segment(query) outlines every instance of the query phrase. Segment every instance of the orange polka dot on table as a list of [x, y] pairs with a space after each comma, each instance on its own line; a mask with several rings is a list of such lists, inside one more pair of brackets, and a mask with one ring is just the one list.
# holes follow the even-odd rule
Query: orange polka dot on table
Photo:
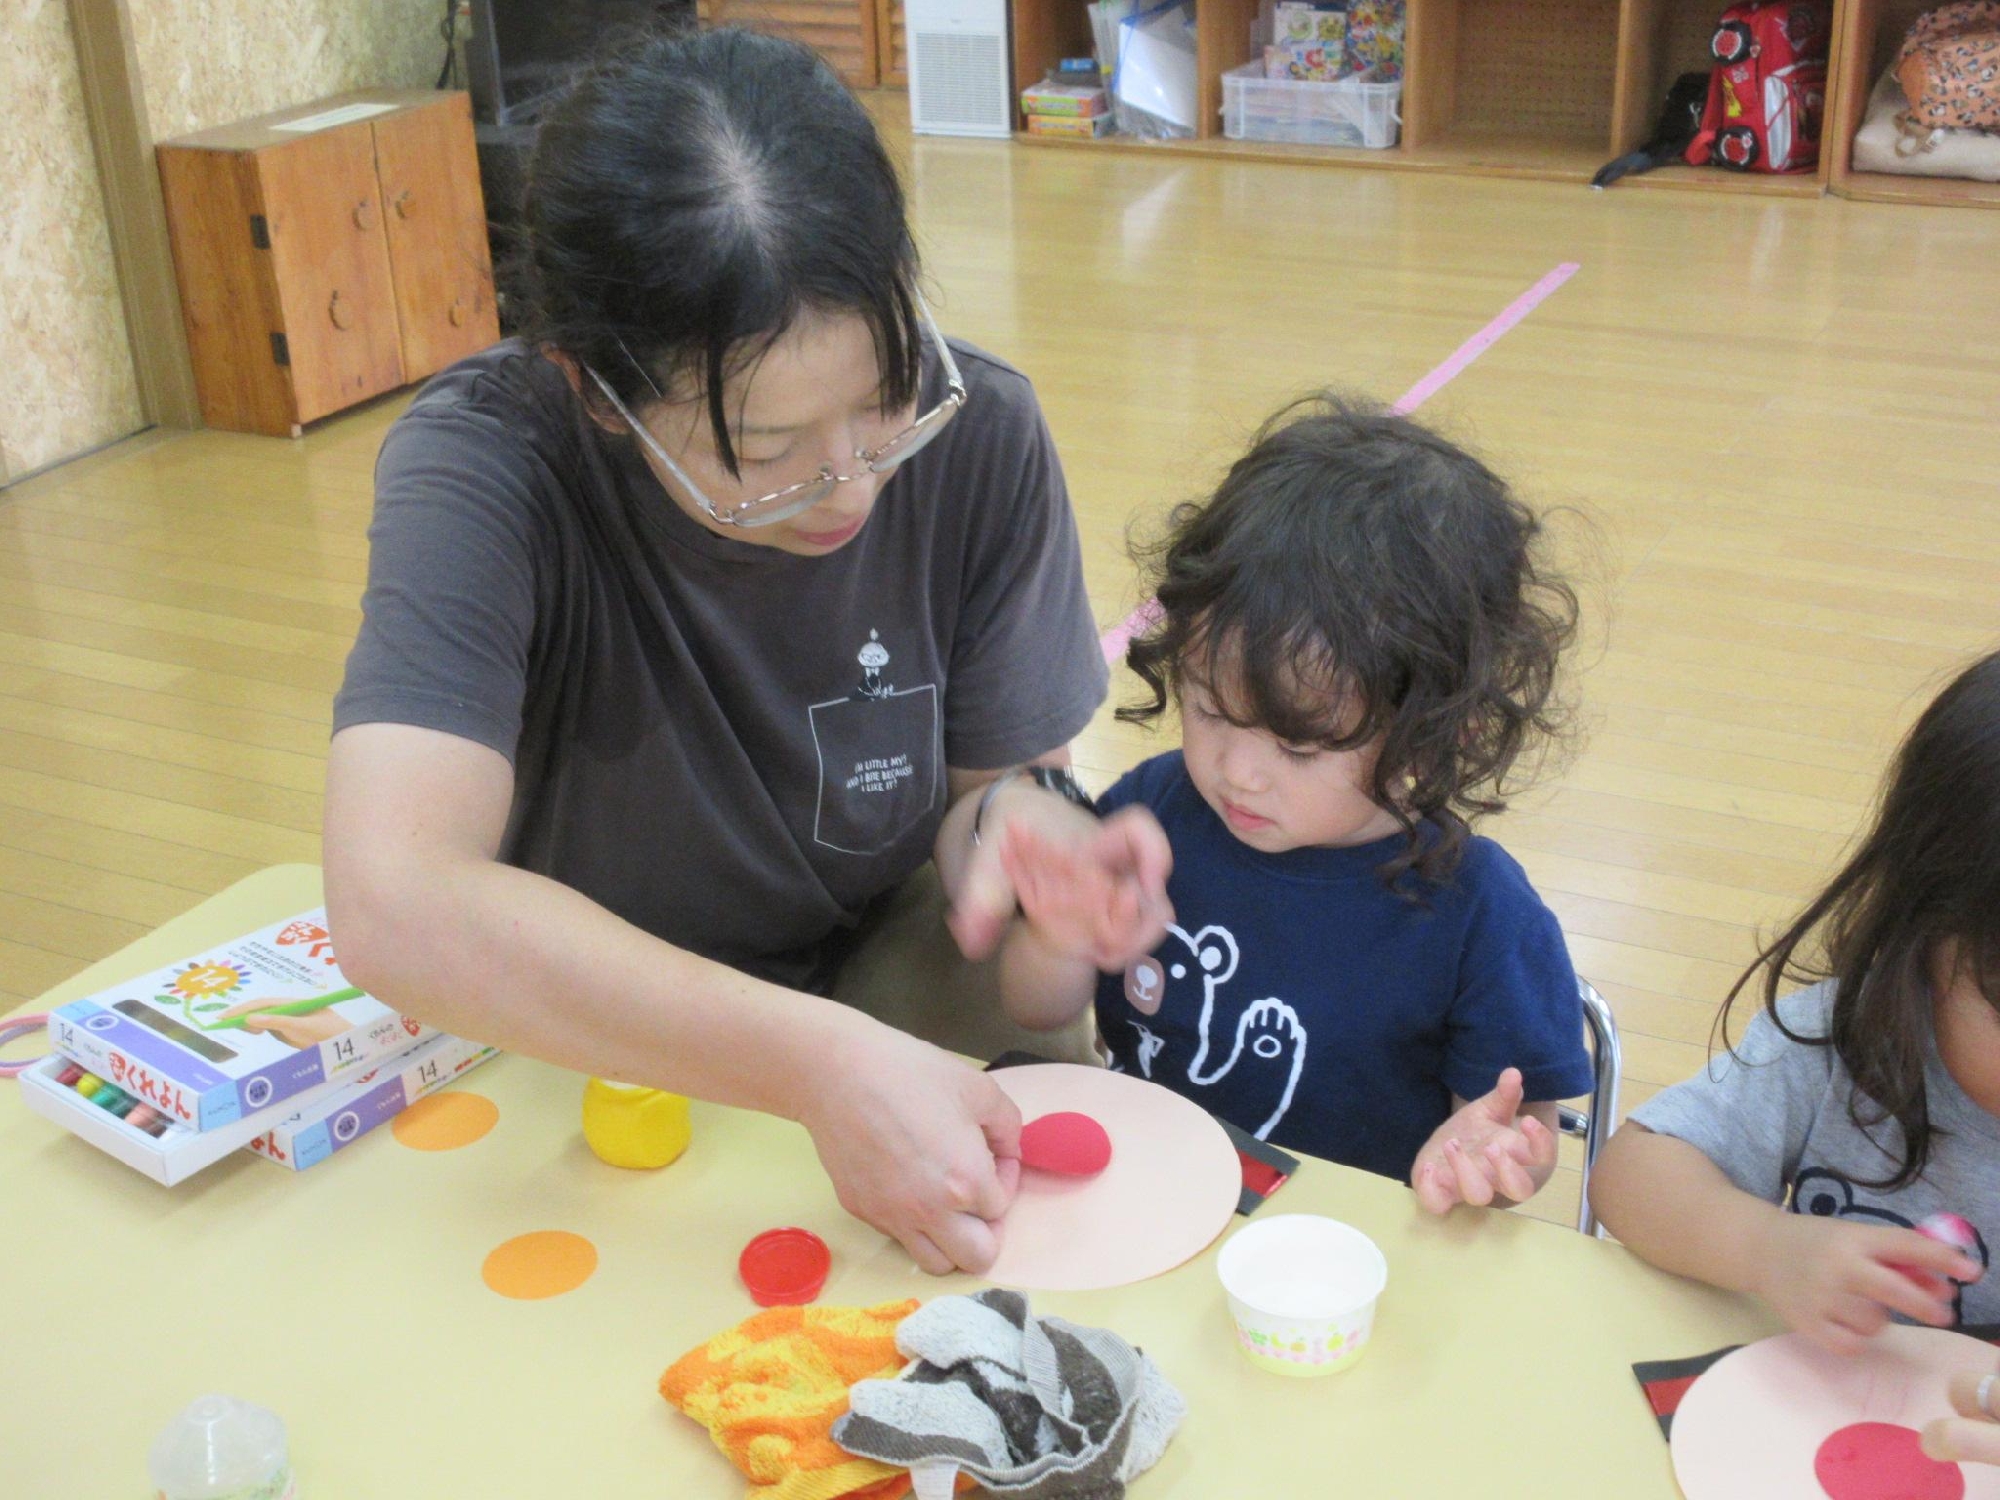
[[484, 1137], [499, 1120], [498, 1105], [483, 1095], [455, 1090], [425, 1096], [395, 1116], [391, 1124], [394, 1135], [405, 1146], [424, 1151], [445, 1151], [467, 1146]]
[[511, 1298], [533, 1300], [562, 1295], [584, 1284], [598, 1267], [598, 1253], [592, 1241], [566, 1231], [546, 1230], [520, 1235], [499, 1245], [486, 1257], [481, 1277], [492, 1291]]

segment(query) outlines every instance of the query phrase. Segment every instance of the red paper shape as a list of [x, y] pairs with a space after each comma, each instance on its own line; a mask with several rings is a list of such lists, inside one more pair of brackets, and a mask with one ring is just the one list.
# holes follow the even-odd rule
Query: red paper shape
[[807, 1305], [819, 1296], [831, 1267], [831, 1254], [823, 1240], [805, 1229], [784, 1228], [767, 1231], [752, 1239], [739, 1257], [739, 1274], [758, 1306]]
[[1836, 1430], [1820, 1446], [1814, 1460], [1815, 1477], [1830, 1500], [1963, 1500], [1967, 1488], [1962, 1470], [1956, 1464], [1937, 1461], [1922, 1452], [1919, 1433], [1910, 1427], [1882, 1422], [1863, 1422]]
[[1266, 1199], [1288, 1180], [1288, 1175], [1269, 1164], [1251, 1157], [1239, 1150], [1238, 1156], [1242, 1166], [1243, 1185], [1261, 1199]]
[[1113, 1152], [1110, 1137], [1092, 1116], [1068, 1111], [1046, 1114], [1024, 1125], [1021, 1135], [1021, 1158], [1023, 1166], [1064, 1176], [1094, 1176], [1108, 1167]]

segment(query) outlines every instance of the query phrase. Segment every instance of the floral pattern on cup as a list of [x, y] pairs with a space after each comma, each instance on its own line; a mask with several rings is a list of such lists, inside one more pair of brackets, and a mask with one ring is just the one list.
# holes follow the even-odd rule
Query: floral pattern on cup
[[1333, 1330], [1323, 1335], [1290, 1336], [1248, 1329], [1239, 1326], [1236, 1330], [1239, 1343], [1245, 1350], [1254, 1355], [1300, 1364], [1321, 1364], [1343, 1359], [1358, 1353], [1365, 1341], [1365, 1333]]

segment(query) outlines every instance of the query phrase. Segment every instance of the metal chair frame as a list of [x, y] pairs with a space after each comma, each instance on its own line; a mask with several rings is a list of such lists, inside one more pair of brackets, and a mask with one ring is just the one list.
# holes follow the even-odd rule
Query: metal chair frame
[[1616, 1020], [1607, 1002], [1591, 984], [1579, 978], [1578, 990], [1593, 1057], [1594, 1081], [1588, 1114], [1566, 1106], [1558, 1112], [1562, 1133], [1583, 1139], [1582, 1189], [1576, 1228], [1580, 1233], [1605, 1238], [1590, 1205], [1589, 1187], [1591, 1173], [1603, 1144], [1616, 1124], [1623, 1055]]

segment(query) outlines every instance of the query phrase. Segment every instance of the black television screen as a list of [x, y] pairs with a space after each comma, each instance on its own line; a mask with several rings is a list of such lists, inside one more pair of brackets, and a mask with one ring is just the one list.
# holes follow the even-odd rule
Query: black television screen
[[502, 124], [531, 121], [577, 63], [589, 58], [610, 33], [670, 18], [679, 22], [691, 17], [694, 0], [473, 0], [472, 33], [467, 43], [467, 71], [477, 117]]

